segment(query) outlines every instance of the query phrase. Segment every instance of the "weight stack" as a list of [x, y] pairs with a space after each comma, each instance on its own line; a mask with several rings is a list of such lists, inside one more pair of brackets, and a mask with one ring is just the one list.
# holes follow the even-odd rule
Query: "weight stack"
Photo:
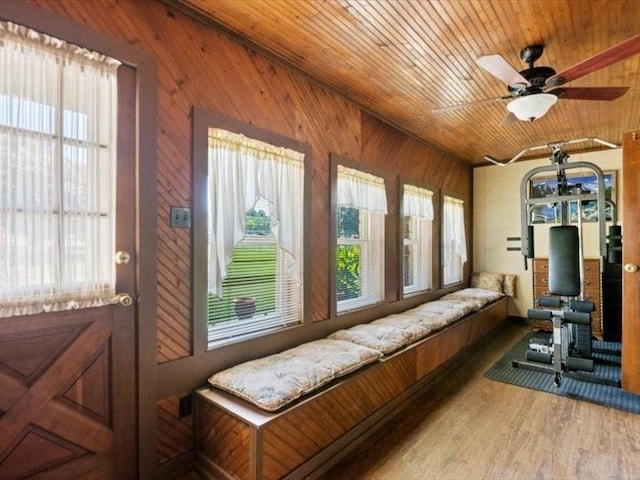
[[617, 225], [612, 225], [608, 227], [607, 244], [607, 263], [614, 264], [622, 264], [622, 241], [621, 226]]
[[589, 358], [592, 356], [592, 340], [591, 338], [592, 330], [590, 325], [571, 325], [570, 328], [572, 328], [574, 343], [574, 350], [578, 355]]

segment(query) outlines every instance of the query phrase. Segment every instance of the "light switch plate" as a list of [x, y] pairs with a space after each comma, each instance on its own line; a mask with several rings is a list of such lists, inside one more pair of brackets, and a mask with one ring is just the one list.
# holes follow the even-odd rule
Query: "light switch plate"
[[173, 228], [191, 228], [191, 209], [188, 207], [182, 207], [170, 206], [170, 226]]

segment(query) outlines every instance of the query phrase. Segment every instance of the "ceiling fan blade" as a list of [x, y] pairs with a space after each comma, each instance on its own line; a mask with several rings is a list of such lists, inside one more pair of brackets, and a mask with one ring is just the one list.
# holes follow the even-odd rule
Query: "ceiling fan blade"
[[506, 126], [510, 124], [518, 121], [518, 119], [513, 112], [509, 112], [501, 122], [501, 126]]
[[567, 88], [560, 87], [547, 92], [557, 96], [561, 99], [582, 100], [588, 100], [611, 101], [616, 99], [623, 95], [628, 91], [629, 87], [565, 87]]
[[496, 54], [494, 55], [483, 56], [477, 59], [476, 62], [479, 66], [499, 79], [508, 85], [524, 84], [524, 85], [529, 86], [530, 82], [526, 79], [517, 71], [501, 56]]
[[512, 99], [512, 96], [504, 96], [500, 97], [496, 97], [475, 101], [454, 105], [432, 109], [432, 113], [437, 113], [451, 111], [456, 110], [460, 108], [463, 108], [480, 105], [494, 102], [499, 100]]
[[548, 78], [546, 82], [547, 85], [558, 85], [563, 83], [567, 83], [632, 56], [640, 53], [640, 34], [636, 34], [628, 39], [606, 50]]

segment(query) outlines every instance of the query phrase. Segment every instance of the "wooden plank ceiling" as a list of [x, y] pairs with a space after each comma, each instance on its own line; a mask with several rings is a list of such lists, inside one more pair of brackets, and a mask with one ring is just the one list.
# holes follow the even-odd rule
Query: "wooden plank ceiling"
[[[506, 85], [476, 65], [475, 60], [482, 55], [500, 54], [518, 71], [528, 67], [519, 57], [522, 47], [542, 43], [546, 50], [536, 66], [550, 66], [560, 72], [640, 32], [640, 15], [637, 0], [431, 0], [175, 0], [183, 7], [232, 33], [261, 52], [266, 52], [352, 100], [362, 108], [404, 131], [473, 165], [485, 165], [485, 154], [502, 160], [509, 159], [525, 148], [584, 137], [596, 137], [620, 145], [624, 132], [638, 128], [640, 117], [640, 55], [635, 56], [571, 82], [570, 87], [629, 86], [630, 90], [622, 97], [610, 102], [561, 99], [544, 117], [531, 123], [519, 121], [502, 126], [508, 100], [497, 100], [439, 113], [431, 112], [435, 108], [508, 95]], [[567, 146], [568, 152], [595, 148], [593, 142]]]

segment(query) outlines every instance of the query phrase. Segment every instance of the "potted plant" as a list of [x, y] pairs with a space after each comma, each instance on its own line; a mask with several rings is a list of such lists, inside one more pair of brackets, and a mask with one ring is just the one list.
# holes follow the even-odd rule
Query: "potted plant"
[[237, 318], [241, 320], [250, 318], [254, 315], [256, 308], [256, 297], [238, 297], [233, 300], [236, 314]]

